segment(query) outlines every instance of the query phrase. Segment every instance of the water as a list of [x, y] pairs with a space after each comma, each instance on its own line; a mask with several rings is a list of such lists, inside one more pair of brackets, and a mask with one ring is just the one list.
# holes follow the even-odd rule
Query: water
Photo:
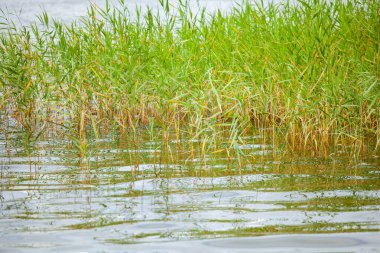
[[240, 148], [252, 158], [240, 167], [235, 159], [227, 159], [226, 153], [204, 154], [200, 151], [202, 140], [173, 140], [174, 136], [162, 141], [159, 133], [152, 135], [143, 131], [139, 135], [109, 138], [92, 141], [85, 156], [71, 145], [69, 140], [48, 139], [34, 143], [29, 147], [19, 141], [24, 139], [22, 135], [4, 136], [0, 142], [1, 169], [0, 242], [0, 252], [225, 252], [271, 252], [380, 252], [380, 180], [380, 158], [368, 157], [353, 163], [344, 158], [338, 159], [279, 157], [273, 157], [273, 146], [262, 139], [260, 135], [247, 137]]
[[[17, 14], [19, 18], [12, 17], [16, 22], [26, 25], [36, 21], [36, 16], [40, 14], [44, 9], [52, 17], [60, 20], [66, 23], [70, 23], [78, 19], [82, 16], [86, 15], [86, 11], [89, 6], [90, 1], [82, 0], [16, 0], [18, 1], [10, 0], [0, 0], [0, 9], [9, 11], [10, 13]], [[197, 1], [190, 1], [192, 8], [196, 9], [204, 7], [209, 11], [220, 10], [224, 12], [232, 8], [232, 7], [236, 1], [230, 0], [201, 0]], [[156, 10], [159, 6], [158, 1], [154, 0], [125, 0], [125, 5], [131, 12], [132, 19], [134, 16], [134, 11], [136, 7], [141, 7], [144, 11], [148, 6]], [[102, 8], [105, 8], [105, 0], [92, 0], [91, 2]], [[118, 0], [109, 0], [110, 3], [118, 6]], [[174, 7], [176, 4], [172, 1]]]

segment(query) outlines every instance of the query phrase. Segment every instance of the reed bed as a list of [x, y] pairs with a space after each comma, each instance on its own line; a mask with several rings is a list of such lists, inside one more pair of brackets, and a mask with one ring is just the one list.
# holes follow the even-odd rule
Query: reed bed
[[[32, 25], [24, 26], [14, 25], [3, 9], [0, 21], [0, 103], [2, 130], [16, 129], [26, 132], [28, 140], [34, 140], [46, 135], [62, 134], [75, 140], [79, 148], [85, 149], [89, 135], [99, 137], [110, 131], [135, 132], [142, 128], [152, 129], [152, 135], [159, 128], [163, 140], [168, 141], [169, 132], [179, 139], [185, 134], [193, 139], [201, 139], [204, 152], [232, 151], [239, 156], [239, 145], [244, 142], [243, 136], [259, 131], [276, 146], [291, 154], [310, 154], [327, 156], [346, 147], [353, 156], [371, 152], [379, 152], [380, 146], [380, 2], [368, 0], [360, 1], [330, 1], [309, 0], [266, 5], [244, 2], [227, 13], [207, 13], [205, 9], [193, 10], [184, 0], [174, 4], [161, 0], [160, 11], [136, 9], [132, 19], [122, 0], [116, 7], [108, 4], [103, 10], [92, 4], [86, 16], [71, 24], [64, 24], [43, 12]], [[218, 140], [223, 137], [227, 142], [222, 146]]]

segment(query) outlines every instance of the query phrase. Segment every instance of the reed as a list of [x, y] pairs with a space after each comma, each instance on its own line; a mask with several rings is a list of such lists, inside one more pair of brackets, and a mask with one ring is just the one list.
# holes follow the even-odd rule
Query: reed
[[[380, 63], [380, 3], [376, 1], [329, 1], [311, 0], [264, 5], [245, 2], [225, 14], [218, 12], [211, 14], [203, 10], [193, 11], [185, 0], [173, 5], [167, 1], [161, 0], [160, 12], [136, 10], [134, 20], [121, 0], [117, 6], [107, 5], [104, 10], [92, 5], [80, 21], [67, 25], [53, 19], [46, 13], [41, 14], [33, 25], [15, 26], [3, 9], [0, 19], [0, 105], [2, 121], [14, 124], [16, 128], [28, 132], [30, 139], [36, 139], [45, 134], [54, 134], [60, 131], [76, 140], [78, 148], [86, 150], [88, 135], [99, 136], [109, 131], [136, 132], [140, 128], [161, 129], [161, 133], [175, 132], [177, 138], [185, 134], [201, 140], [203, 153], [224, 151], [240, 159], [245, 156], [238, 147], [243, 141], [242, 136], [261, 130], [275, 145], [284, 147], [285, 152], [295, 154], [309, 154], [329, 156], [344, 146], [352, 157], [380, 150]], [[224, 146], [220, 144], [221, 135], [228, 140]], [[192, 149], [189, 143], [189, 157]], [[162, 138], [167, 140], [167, 133]]]

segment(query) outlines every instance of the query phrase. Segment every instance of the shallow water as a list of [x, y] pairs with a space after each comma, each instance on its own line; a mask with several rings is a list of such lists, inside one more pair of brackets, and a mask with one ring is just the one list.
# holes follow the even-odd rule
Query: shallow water
[[[23, 138], [17, 135], [0, 141], [1, 181], [0, 252], [208, 252], [266, 252], [292, 252], [297, 249], [303, 252], [380, 252], [380, 190], [380, 158], [368, 157], [353, 163], [344, 159], [300, 158], [277, 156], [273, 146], [265, 142], [259, 135], [248, 137], [240, 147], [251, 158], [240, 168], [237, 161], [222, 153], [201, 154], [201, 140], [164, 141], [143, 131], [139, 136], [130, 137], [108, 138], [91, 142], [88, 151], [84, 156], [67, 141], [47, 140], [34, 143], [28, 147], [18, 142]], [[187, 151], [193, 148], [193, 154]]]
[[[9, 10], [10, 13], [18, 14], [19, 18], [21, 24], [28, 24], [34, 21], [37, 21], [36, 16], [40, 14], [44, 9], [52, 17], [61, 20], [66, 23], [70, 23], [85, 15], [91, 1], [81, 0], [4, 0], [0, 0], [0, 9], [5, 10]], [[211, 12], [216, 10], [227, 11], [238, 1], [229, 0], [201, 0], [197, 1], [189, 1], [193, 9], [203, 8], [204, 7]], [[125, 6], [130, 10], [132, 19], [134, 16], [134, 11], [136, 7], [141, 7], [143, 11], [148, 7], [153, 8], [154, 11], [159, 8], [158, 0], [125, 0]], [[92, 0], [91, 2], [102, 8], [105, 8], [105, 0]], [[118, 7], [118, 0], [109, 0], [110, 3]], [[174, 1], [172, 6], [176, 6]], [[13, 19], [17, 22], [19, 19]]]

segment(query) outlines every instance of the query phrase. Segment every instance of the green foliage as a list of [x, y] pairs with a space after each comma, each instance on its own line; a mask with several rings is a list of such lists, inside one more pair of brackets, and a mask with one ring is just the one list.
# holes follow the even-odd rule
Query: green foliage
[[39, 17], [39, 22], [28, 27], [16, 27], [2, 14], [0, 42], [0, 106], [4, 113], [19, 122], [21, 126], [35, 136], [47, 124], [46, 131], [55, 131], [57, 126], [73, 129], [69, 136], [76, 136], [83, 150], [86, 133], [93, 132], [96, 136], [101, 132], [115, 127], [123, 131], [149, 125], [186, 132], [198, 137], [208, 138], [212, 144], [219, 134], [229, 135], [230, 149], [236, 149], [240, 136], [253, 129], [271, 128], [279, 133], [292, 153], [310, 149], [315, 153], [329, 154], [331, 146], [342, 144], [352, 145], [355, 154], [360, 153], [368, 143], [380, 147], [380, 88], [379, 84], [380, 30], [379, 1], [329, 1], [310, 0], [269, 5], [244, 3], [237, 6], [226, 15], [219, 12], [208, 14], [204, 9], [194, 12], [185, 1], [179, 1], [177, 6], [161, 0], [161, 13], [148, 9], [144, 12], [136, 8], [136, 18], [132, 19], [122, 0], [116, 8], [107, 3], [105, 10], [92, 5], [89, 9], [87, 15], [77, 23], [63, 24], [44, 13]]

